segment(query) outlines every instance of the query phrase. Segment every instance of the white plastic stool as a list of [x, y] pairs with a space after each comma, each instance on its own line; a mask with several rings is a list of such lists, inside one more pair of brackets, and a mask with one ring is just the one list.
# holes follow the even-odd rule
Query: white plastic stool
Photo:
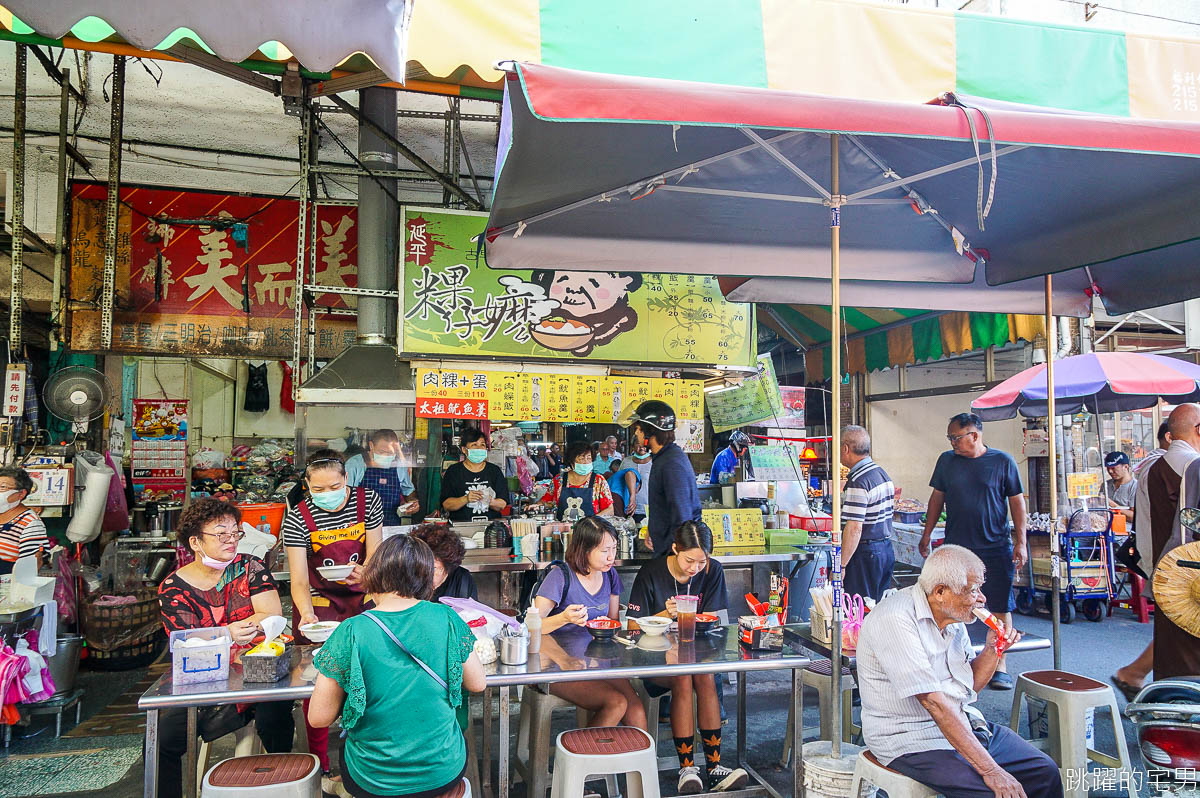
[[557, 739], [551, 798], [576, 798], [583, 795], [585, 782], [591, 777], [602, 775], [611, 776], [621, 773], [627, 774], [627, 790], [629, 798], [660, 798], [654, 739], [637, 727], [617, 727], [600, 727], [572, 730], [561, 733]]
[[[832, 740], [832, 700], [831, 679], [832, 667], [830, 661], [826, 659], [815, 661], [801, 671], [802, 685], [815, 688], [818, 693], [819, 717], [819, 740]], [[861, 728], [853, 723], [853, 697], [856, 685], [849, 668], [843, 665], [841, 682], [842, 694], [842, 737], [844, 742], [851, 742], [856, 735], [861, 732]], [[793, 703], [789, 702], [788, 718], [780, 763], [780, 767], [788, 767], [791, 757], [793, 741], [792, 736], [793, 721], [792, 716]]]
[[[535, 688], [529, 688], [522, 691], [516, 753], [512, 760], [512, 765], [527, 786], [527, 798], [543, 798], [550, 783], [551, 731], [552, 714], [556, 709], [574, 707], [569, 701]], [[621, 798], [615, 777], [606, 778], [609, 798]], [[576, 721], [579, 726], [586, 726], [589, 720], [586, 710], [576, 707]]]
[[234, 757], [245, 757], [265, 753], [255, 727], [252, 722], [222, 737], [212, 743], [205, 741], [201, 738], [197, 754], [197, 783], [202, 783], [204, 776], [209, 769], [212, 745], [230, 736], [234, 737]]
[[861, 796], [864, 785], [872, 785], [887, 792], [888, 798], [935, 798], [941, 793], [881, 764], [870, 750], [864, 750], [857, 759], [849, 796]]
[[[1132, 773], [1132, 768], [1120, 714], [1112, 687], [1090, 678], [1064, 671], [1044, 670], [1020, 674], [1015, 687], [1010, 726], [1015, 731], [1019, 731], [1022, 700], [1025, 694], [1045, 701], [1049, 724], [1049, 733], [1046, 739], [1031, 741], [1034, 746], [1046, 751], [1065, 775], [1072, 774], [1072, 778], [1063, 781], [1071, 787], [1064, 793], [1069, 798], [1088, 798], [1088, 779], [1082, 778], [1089, 760], [1110, 768], [1117, 768], [1126, 773]], [[1117, 749], [1117, 758], [1086, 747], [1087, 710], [1108, 707], [1113, 722]], [[1129, 798], [1135, 798], [1134, 780], [1131, 774], [1127, 782]]]
[[310, 754], [265, 754], [253, 756], [233, 758], [220, 762], [205, 774], [201, 789], [201, 798], [321, 798], [321, 773], [317, 756]]

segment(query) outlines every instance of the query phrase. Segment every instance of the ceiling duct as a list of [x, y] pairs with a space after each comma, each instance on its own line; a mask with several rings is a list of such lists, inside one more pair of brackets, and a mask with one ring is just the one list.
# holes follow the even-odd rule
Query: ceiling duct
[[[359, 296], [357, 310], [357, 343], [344, 351], [321, 369], [297, 391], [297, 402], [305, 404], [414, 404], [415, 396], [411, 365], [399, 359], [396, 352], [397, 303], [395, 299], [381, 296]], [[398, 209], [395, 202], [395, 179], [363, 177], [358, 180], [358, 284], [360, 288], [397, 291]], [[368, 88], [360, 91], [360, 114], [395, 139], [397, 131], [397, 93], [392, 89]], [[396, 169], [396, 151], [393, 145], [364, 122], [359, 123], [359, 158], [368, 169], [391, 171]]]

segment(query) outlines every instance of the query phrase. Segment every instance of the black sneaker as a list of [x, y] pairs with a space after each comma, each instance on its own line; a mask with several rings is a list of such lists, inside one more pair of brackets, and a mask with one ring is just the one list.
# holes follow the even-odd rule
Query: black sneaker
[[708, 775], [712, 790], [716, 792], [730, 791], [739, 789], [748, 781], [748, 773], [740, 768], [732, 769], [719, 764], [708, 768]]
[[989, 682], [988, 687], [995, 690], [1003, 690], [1005, 691], [1014, 689], [1014, 681], [1008, 673], [1001, 671], [997, 671], [993, 676]]

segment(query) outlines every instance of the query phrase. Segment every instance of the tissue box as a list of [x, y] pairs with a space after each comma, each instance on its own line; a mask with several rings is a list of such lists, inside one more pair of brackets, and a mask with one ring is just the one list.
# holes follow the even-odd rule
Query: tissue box
[[292, 659], [295, 648], [289, 644], [281, 655], [275, 656], [264, 654], [242, 654], [241, 663], [243, 667], [243, 682], [248, 683], [273, 683], [287, 676], [291, 670]]
[[54, 599], [55, 578], [38, 576], [22, 581], [13, 580], [10, 584], [10, 603], [17, 604], [23, 604], [27, 603], [38, 606]]
[[[169, 645], [172, 655], [172, 681], [176, 685], [228, 680], [231, 641], [224, 627], [215, 627], [174, 631], [170, 633]], [[199, 644], [183, 645], [184, 641], [198, 639], [206, 642]]]

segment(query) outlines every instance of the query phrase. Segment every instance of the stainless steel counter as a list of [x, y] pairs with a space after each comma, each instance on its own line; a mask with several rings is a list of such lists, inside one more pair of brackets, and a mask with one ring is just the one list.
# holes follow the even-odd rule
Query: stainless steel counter
[[[487, 685], [499, 692], [498, 798], [509, 798], [510, 687], [571, 681], [660, 677], [702, 673], [745, 673], [772, 670], [792, 670], [794, 739], [802, 739], [803, 707], [799, 671], [812, 661], [801, 648], [785, 646], [783, 652], [747, 651], [737, 643], [735, 628], [708, 635], [702, 635], [693, 643], [679, 644], [674, 633], [656, 639], [666, 648], [655, 650], [654, 638], [645, 638], [632, 648], [617, 642], [590, 641], [582, 652], [556, 643], [557, 636], [548, 635], [540, 655], [531, 655], [525, 665], [508, 666], [497, 663], [488, 666]], [[144, 796], [157, 796], [158, 714], [163, 709], [187, 708], [189, 730], [195, 730], [195, 709], [202, 706], [303, 699], [311, 695], [317, 671], [312, 663], [313, 646], [299, 647], [290, 676], [272, 684], [244, 684], [240, 665], [232, 665], [227, 681], [175, 686], [167, 672], [139, 700], [138, 707], [147, 712]], [[757, 792], [781, 798], [745, 761], [746, 677], [737, 679], [737, 762], [758, 781]], [[491, 726], [490, 698], [484, 701], [483, 744], [484, 774], [489, 773]], [[194, 734], [189, 735], [188, 761], [184, 765], [185, 795], [194, 794], [195, 765]], [[803, 798], [803, 762], [795, 757], [792, 798]]]

